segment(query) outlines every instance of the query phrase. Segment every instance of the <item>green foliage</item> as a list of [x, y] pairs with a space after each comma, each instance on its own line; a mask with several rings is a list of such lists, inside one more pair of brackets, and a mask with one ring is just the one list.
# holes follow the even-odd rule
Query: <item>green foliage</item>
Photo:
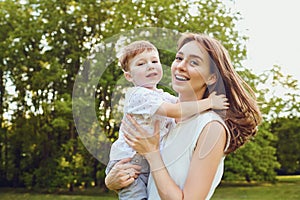
[[266, 120], [272, 119], [276, 120], [278, 118], [289, 116], [299, 116], [300, 110], [300, 97], [298, 84], [298, 80], [293, 79], [290, 75], [286, 75], [281, 72], [281, 67], [275, 64], [272, 69], [265, 72], [258, 76], [256, 83], [257, 87], [265, 86], [258, 90], [259, 98], [261, 105], [261, 109], [264, 116]]
[[283, 174], [293, 174], [300, 171], [300, 157], [299, 153], [300, 149], [300, 121], [299, 117], [294, 117], [290, 117], [278, 118], [271, 124], [271, 129], [274, 134], [278, 137], [278, 141], [276, 143], [278, 161], [282, 164], [279, 172]]
[[238, 180], [250, 182], [253, 181], [269, 181], [273, 182], [276, 181], [276, 174], [275, 169], [279, 169], [280, 165], [276, 159], [276, 149], [272, 145], [277, 139], [273, 134], [268, 131], [267, 132], [269, 124], [263, 123], [260, 127], [256, 137], [235, 152], [231, 154], [226, 158], [225, 163], [225, 169], [226, 169], [224, 177], [225, 180]]

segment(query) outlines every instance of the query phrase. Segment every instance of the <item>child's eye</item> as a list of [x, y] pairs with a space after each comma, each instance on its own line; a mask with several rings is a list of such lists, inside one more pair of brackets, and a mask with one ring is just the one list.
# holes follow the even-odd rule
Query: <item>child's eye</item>
[[137, 64], [137, 66], [141, 66], [145, 64], [144, 62], [141, 62]]

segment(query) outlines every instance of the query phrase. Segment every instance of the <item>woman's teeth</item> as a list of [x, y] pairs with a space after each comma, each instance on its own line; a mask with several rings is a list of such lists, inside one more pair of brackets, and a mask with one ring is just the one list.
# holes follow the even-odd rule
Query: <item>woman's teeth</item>
[[177, 75], [175, 75], [175, 78], [180, 81], [188, 81], [189, 79], [183, 76]]

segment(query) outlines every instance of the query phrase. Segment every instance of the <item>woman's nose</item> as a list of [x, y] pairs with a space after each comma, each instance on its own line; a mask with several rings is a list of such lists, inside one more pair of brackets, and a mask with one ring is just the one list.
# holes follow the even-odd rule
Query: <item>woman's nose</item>
[[177, 68], [181, 70], [185, 70], [187, 66], [187, 61], [186, 60], [182, 60], [182, 61], [178, 63]]

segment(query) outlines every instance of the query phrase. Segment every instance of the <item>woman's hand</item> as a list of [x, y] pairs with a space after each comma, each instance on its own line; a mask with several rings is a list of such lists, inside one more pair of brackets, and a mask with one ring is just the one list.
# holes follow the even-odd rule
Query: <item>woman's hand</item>
[[137, 178], [139, 173], [140, 173], [141, 168], [140, 166], [129, 163], [131, 159], [129, 158], [125, 158], [127, 159], [123, 159], [116, 163], [107, 175], [105, 179], [105, 183], [108, 189], [117, 191], [118, 190], [123, 188], [129, 185]]
[[131, 124], [126, 123], [128, 122], [122, 121], [123, 125], [123, 127], [122, 131], [124, 132], [125, 140], [128, 144], [130, 146], [137, 152], [142, 155], [146, 156], [150, 153], [159, 151], [159, 143], [160, 139], [159, 128], [159, 121], [155, 121], [154, 133], [149, 133], [145, 130], [129, 115], [125, 116]]

